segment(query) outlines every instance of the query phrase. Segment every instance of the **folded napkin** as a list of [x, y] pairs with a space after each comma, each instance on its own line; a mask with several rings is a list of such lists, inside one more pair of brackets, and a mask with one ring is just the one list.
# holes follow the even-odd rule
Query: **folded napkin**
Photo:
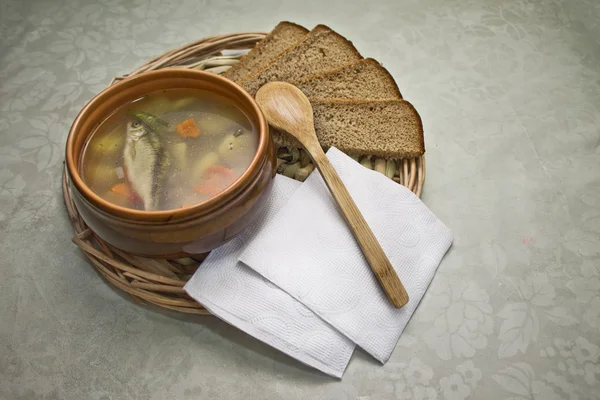
[[[241, 252], [273, 217], [277, 210], [281, 207], [300, 185], [300, 182], [278, 175], [275, 179], [271, 194], [262, 213], [251, 226], [231, 241], [210, 253], [184, 288], [189, 295], [209, 310], [212, 314], [300, 361], [335, 377], [341, 378], [354, 349], [354, 344], [288, 294], [275, 286], [258, 274], [238, 261]], [[280, 227], [279, 231], [291, 229], [285, 224]]]
[[453, 240], [453, 234], [412, 192], [375, 171], [368, 170], [335, 148], [330, 148], [327, 155], [377, 238], [409, 294], [409, 303], [399, 310], [390, 304], [369, 267], [319, 173], [313, 173], [295, 193], [277, 215], [262, 225], [260, 231], [242, 253], [240, 260], [291, 295], [381, 362], [388, 361], [400, 335], [420, 301], [440, 262]]

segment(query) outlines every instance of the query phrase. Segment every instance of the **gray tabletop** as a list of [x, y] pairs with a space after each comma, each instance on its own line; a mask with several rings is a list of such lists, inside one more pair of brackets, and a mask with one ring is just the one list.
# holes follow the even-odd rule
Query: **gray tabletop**
[[[600, 9], [598, 1], [536, 0], [309, 1], [176, 0], [45, 1], [0, 0], [0, 10], [0, 392], [1, 399], [394, 399], [600, 399]], [[383, 366], [357, 349], [342, 381], [338, 381], [309, 368], [212, 317], [188, 317], [139, 306], [106, 284], [70, 241], [72, 233], [61, 199], [60, 185], [64, 140], [78, 110], [113, 77], [172, 47], [215, 33], [270, 30], [279, 20], [291, 20], [309, 26], [324, 22], [351, 39], [363, 55], [379, 59], [394, 75], [405, 98], [414, 104], [424, 120], [428, 169], [423, 200], [454, 231], [456, 239], [388, 363]]]

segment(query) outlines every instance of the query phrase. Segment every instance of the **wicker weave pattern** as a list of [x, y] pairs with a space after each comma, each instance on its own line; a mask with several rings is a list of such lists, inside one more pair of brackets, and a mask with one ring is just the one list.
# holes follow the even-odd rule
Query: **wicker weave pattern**
[[[190, 258], [179, 260], [166, 260], [148, 259], [131, 255], [114, 248], [98, 237], [85, 223], [79, 214], [73, 201], [69, 186], [68, 175], [65, 170], [63, 178], [63, 194], [66, 207], [75, 232], [73, 242], [81, 249], [101, 275], [110, 283], [131, 295], [136, 302], [155, 304], [164, 308], [191, 314], [210, 314], [204, 308], [185, 293], [183, 287], [202, 261], [203, 257]], [[211, 36], [171, 50], [149, 61], [127, 75], [113, 78], [110, 84], [142, 72], [171, 67], [199, 69], [219, 74], [223, 72], [240, 59], [237, 55], [222, 55], [222, 50], [234, 50], [251, 48], [259, 41], [265, 37], [266, 33], [240, 33]], [[421, 157], [417, 159], [395, 160], [396, 172], [392, 179], [408, 188], [420, 197], [425, 177], [425, 158]], [[299, 161], [286, 159], [289, 154], [288, 149], [280, 149], [279, 171], [285, 171], [286, 163]], [[386, 163], [366, 157], [361, 160], [363, 164], [384, 173], [380, 168]]]

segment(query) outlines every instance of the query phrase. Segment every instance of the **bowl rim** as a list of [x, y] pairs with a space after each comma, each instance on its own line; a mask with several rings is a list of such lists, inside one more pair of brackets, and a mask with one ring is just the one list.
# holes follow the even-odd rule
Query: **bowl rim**
[[[106, 88], [95, 96], [84, 106], [75, 119], [69, 132], [66, 144], [66, 167], [72, 183], [83, 198], [93, 206], [114, 217], [132, 221], [151, 223], [153, 222], [162, 223], [173, 221], [181, 221], [207, 214], [226, 204], [250, 184], [259, 173], [263, 164], [267, 162], [270, 136], [267, 122], [254, 98], [244, 89], [233, 81], [212, 73], [196, 70], [181, 68], [170, 68], [153, 71], [149, 71], [134, 75]], [[87, 186], [80, 175], [79, 167], [75, 161], [75, 138], [81, 134], [81, 126], [90, 113], [100, 104], [108, 98], [125, 89], [133, 87], [142, 82], [176, 77], [205, 80], [224, 87], [226, 91], [235, 95], [230, 96], [234, 102], [239, 103], [239, 99], [247, 103], [253, 115], [248, 115], [251, 120], [254, 115], [259, 123], [255, 127], [259, 136], [258, 146], [255, 154], [250, 164], [243, 174], [232, 184], [218, 195], [195, 205], [176, 209], [152, 211], [140, 210], [119, 206], [104, 199]], [[141, 93], [139, 97], [153, 92]], [[120, 107], [128, 104], [123, 102]], [[87, 132], [88, 137], [93, 132]], [[95, 125], [92, 131], [99, 126]]]

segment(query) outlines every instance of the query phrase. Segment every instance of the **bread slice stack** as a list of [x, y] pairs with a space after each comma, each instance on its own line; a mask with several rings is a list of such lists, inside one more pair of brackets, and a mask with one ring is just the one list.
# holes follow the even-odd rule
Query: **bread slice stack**
[[[324, 25], [319, 25], [309, 31], [298, 25], [288, 22], [281, 22], [268, 36], [223, 75], [241, 85], [253, 96], [263, 84], [274, 81], [290, 82], [300, 88], [310, 100], [314, 111], [315, 129], [320, 142], [325, 149], [333, 145], [350, 155], [359, 156], [367, 155], [388, 158], [413, 158], [421, 156], [424, 152], [423, 128], [420, 116], [412, 105], [403, 98], [394, 80], [387, 70], [376, 61], [370, 58], [364, 59], [350, 41]], [[274, 140], [278, 145], [293, 147], [297, 145], [288, 135], [274, 131]]]

